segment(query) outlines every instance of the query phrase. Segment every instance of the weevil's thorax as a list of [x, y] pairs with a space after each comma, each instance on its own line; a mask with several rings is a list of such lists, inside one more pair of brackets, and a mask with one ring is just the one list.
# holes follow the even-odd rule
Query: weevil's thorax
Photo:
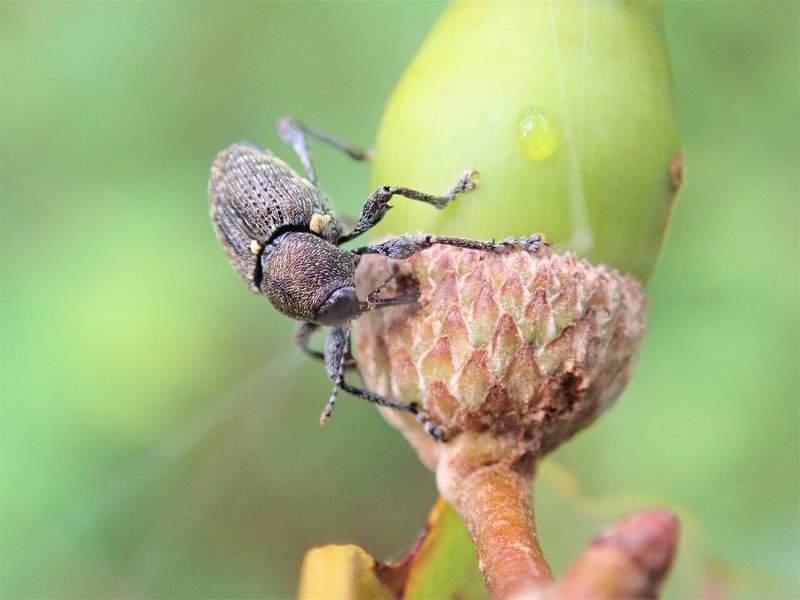
[[355, 300], [355, 256], [312, 233], [290, 233], [280, 234], [262, 255], [262, 292], [281, 313], [298, 320], [330, 324], [320, 312], [335, 292], [337, 297], [348, 290], [352, 290], [352, 296]]

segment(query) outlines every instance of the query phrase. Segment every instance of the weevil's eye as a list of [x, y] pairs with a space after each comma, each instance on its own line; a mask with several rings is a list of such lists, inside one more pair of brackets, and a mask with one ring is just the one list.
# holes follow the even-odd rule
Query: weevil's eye
[[317, 322], [323, 325], [330, 326], [339, 325], [359, 315], [362, 311], [360, 302], [358, 298], [354, 287], [343, 287], [336, 290], [330, 295], [321, 308], [318, 313]]

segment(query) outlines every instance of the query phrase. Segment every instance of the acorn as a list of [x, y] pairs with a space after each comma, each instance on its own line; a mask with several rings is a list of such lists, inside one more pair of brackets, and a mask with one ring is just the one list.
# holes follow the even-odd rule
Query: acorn
[[439, 490], [465, 520], [476, 547], [491, 598], [521, 597], [535, 589], [553, 589], [549, 568], [539, 548], [531, 511], [530, 484], [538, 459], [590, 423], [616, 400], [629, 378], [644, 334], [647, 304], [642, 289], [651, 274], [663, 242], [683, 170], [662, 7], [658, 2], [545, 3], [454, 2], [445, 10], [396, 87], [382, 117], [372, 164], [371, 185], [402, 185], [421, 190], [445, 190], [454, 174], [471, 168], [481, 172], [481, 187], [441, 211], [401, 200], [372, 232], [376, 236], [415, 231], [482, 240], [542, 232], [554, 246], [536, 253], [520, 250], [494, 253], [436, 246], [401, 262], [366, 255], [358, 269], [361, 298], [380, 288], [382, 297], [419, 295], [417, 303], [366, 313], [354, 324], [356, 358], [368, 389], [398, 401], [415, 402], [445, 434], [446, 442], [435, 441], [411, 415], [384, 411], [386, 418], [403, 432], [436, 475]]
[[603, 265], [595, 266], [568, 253], [560, 256], [547, 247], [536, 254], [522, 249], [498, 254], [438, 245], [401, 263], [373, 255], [363, 258], [357, 275], [361, 290], [379, 287], [381, 282], [389, 280], [380, 293], [388, 297], [419, 293], [418, 304], [367, 312], [356, 324], [356, 347], [359, 365], [368, 388], [389, 397], [417, 403], [445, 433], [448, 443], [440, 444], [423, 431], [413, 416], [388, 409], [383, 414], [415, 445], [428, 467], [435, 468], [460, 437], [488, 436], [504, 440], [510, 458], [517, 461], [544, 454], [590, 423], [617, 398], [629, 378], [645, 329], [646, 300], [639, 282]]
[[379, 290], [384, 296], [418, 296], [417, 303], [364, 313], [355, 326], [355, 346], [360, 370], [368, 388], [393, 399], [416, 403], [445, 434], [445, 442], [434, 440], [411, 414], [382, 408], [385, 418], [402, 432], [427, 466], [436, 472], [439, 491], [461, 513], [474, 539], [487, 585], [494, 598], [514, 595], [539, 581], [550, 582], [550, 570], [538, 546], [529, 499], [530, 484], [538, 459], [591, 422], [615, 401], [629, 379], [644, 334], [647, 303], [640, 282], [603, 265], [594, 265], [569, 253], [560, 255], [545, 247], [537, 253], [521, 250], [493, 253], [439, 245], [400, 262], [377, 256], [364, 256], [356, 275], [361, 295]]

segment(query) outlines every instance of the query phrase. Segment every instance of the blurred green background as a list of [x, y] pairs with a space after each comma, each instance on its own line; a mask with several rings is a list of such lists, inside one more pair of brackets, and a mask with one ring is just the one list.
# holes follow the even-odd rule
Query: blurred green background
[[[398, 557], [413, 541], [436, 495], [433, 478], [372, 407], [344, 397], [332, 422], [320, 430], [317, 419], [330, 388], [321, 366], [306, 362], [290, 344], [293, 325], [245, 289], [226, 262], [207, 217], [206, 177], [213, 155], [232, 141], [249, 138], [292, 158], [273, 132], [276, 117], [290, 114], [363, 145], [371, 145], [389, 92], [445, 4], [441, 3], [279, 3], [3, 2], [0, 6], [0, 157], [2, 196], [2, 501], [0, 580], [2, 597], [288, 597], [295, 593], [301, 557], [310, 545], [354, 541], [380, 558]], [[665, 5], [687, 169], [669, 240], [650, 284], [652, 323], [636, 376], [616, 408], [545, 463], [536, 492], [543, 545], [558, 572], [599, 527], [627, 511], [657, 503], [674, 508], [684, 519], [684, 540], [668, 596], [798, 597], [798, 517], [798, 4], [794, 2], [680, 2]], [[319, 177], [343, 214], [356, 215], [368, 191], [368, 169], [315, 145]]]

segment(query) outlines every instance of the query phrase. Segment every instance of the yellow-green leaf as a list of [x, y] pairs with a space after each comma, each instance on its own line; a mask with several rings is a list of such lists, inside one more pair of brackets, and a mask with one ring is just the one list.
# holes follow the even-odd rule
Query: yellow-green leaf
[[310, 550], [303, 561], [299, 596], [300, 600], [313, 600], [327, 598], [346, 600], [399, 598], [405, 600], [426, 600], [430, 598], [477, 599], [487, 597], [482, 576], [478, 568], [475, 549], [463, 521], [444, 499], [439, 499], [430, 513], [424, 532], [404, 557], [396, 563], [382, 563], [354, 545], [331, 545]]
[[379, 599], [390, 598], [375, 573], [376, 561], [361, 549], [353, 545], [330, 545], [310, 550], [306, 555], [302, 566], [300, 588], [298, 596], [301, 600], [332, 599]]
[[474, 598], [486, 598], [487, 594], [482, 575], [479, 569], [475, 548], [462, 519], [445, 500], [439, 499], [428, 518], [429, 530], [411, 563], [403, 600], [423, 600], [433, 598], [469, 599]]

